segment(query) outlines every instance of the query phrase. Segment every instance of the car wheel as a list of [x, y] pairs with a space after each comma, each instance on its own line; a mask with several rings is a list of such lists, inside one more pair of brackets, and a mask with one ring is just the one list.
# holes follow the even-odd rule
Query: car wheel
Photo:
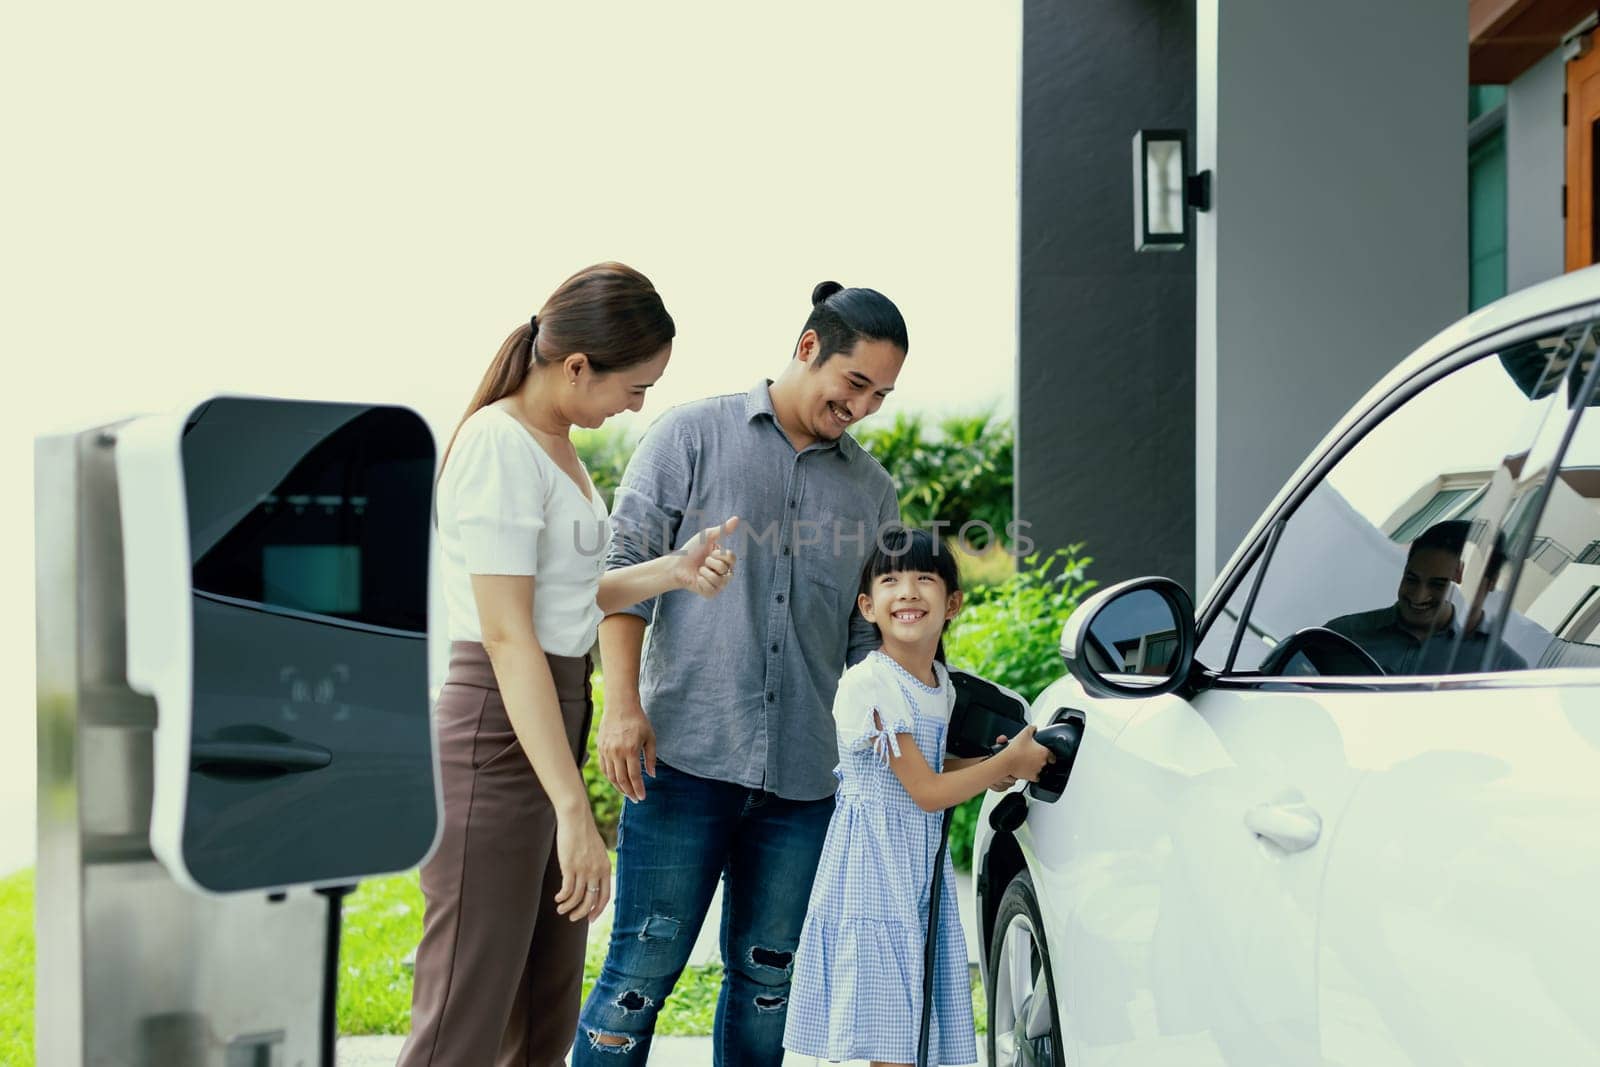
[[1026, 870], [1008, 884], [999, 904], [989, 962], [988, 1019], [988, 1061], [991, 1067], [1065, 1067], [1049, 954], [1034, 889]]

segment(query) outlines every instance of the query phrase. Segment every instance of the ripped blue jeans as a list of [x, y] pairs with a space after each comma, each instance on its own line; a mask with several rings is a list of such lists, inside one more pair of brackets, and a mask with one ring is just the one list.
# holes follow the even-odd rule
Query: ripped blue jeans
[[615, 918], [604, 968], [582, 1010], [572, 1053], [572, 1067], [646, 1063], [658, 1013], [685, 966], [719, 878], [724, 880], [720, 941], [725, 967], [714, 1027], [714, 1064], [732, 1066], [780, 1063], [793, 962], [814, 876], [834, 804], [833, 798], [802, 803], [732, 784], [695, 777], [657, 762], [658, 777], [645, 779], [646, 800], [626, 803], [619, 830]]

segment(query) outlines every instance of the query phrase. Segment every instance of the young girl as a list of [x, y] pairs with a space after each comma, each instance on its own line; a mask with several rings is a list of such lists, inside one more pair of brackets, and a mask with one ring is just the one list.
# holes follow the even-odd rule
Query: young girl
[[[941, 635], [962, 604], [954, 556], [926, 531], [895, 528], [883, 533], [863, 572], [857, 608], [880, 630], [882, 647], [843, 674], [833, 706], [840, 758], [840, 785], [796, 957], [784, 1042], [791, 1051], [832, 1061], [869, 1058], [875, 1066], [910, 1065], [916, 1059], [922, 1011], [924, 954], [931, 883], [945, 809], [1013, 779], [1034, 779], [1051, 758], [1028, 726], [995, 757], [973, 760], [944, 759], [945, 735], [955, 698], [942, 658]], [[948, 855], [942, 885], [928, 1061], [932, 1065], [977, 1063], [965, 946]]]

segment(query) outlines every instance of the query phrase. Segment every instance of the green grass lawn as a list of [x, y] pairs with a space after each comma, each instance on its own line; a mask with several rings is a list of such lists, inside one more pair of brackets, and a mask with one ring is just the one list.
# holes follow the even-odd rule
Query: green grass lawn
[[[411, 972], [402, 964], [421, 936], [423, 899], [414, 873], [364, 882], [345, 902], [338, 1011], [340, 1032], [347, 1035], [404, 1034], [410, 1030]], [[722, 976], [720, 965], [688, 968], [661, 1012], [657, 1032], [664, 1035], [709, 1035]], [[604, 939], [594, 937], [589, 944], [585, 964], [584, 996], [589, 992], [603, 963], [606, 947]]]
[[[421, 936], [422, 902], [416, 872], [365, 882], [344, 901], [338, 1016], [341, 1035], [406, 1034], [410, 1021], [411, 972], [403, 963]], [[33, 873], [30, 869], [0, 880], [0, 1064], [24, 1066], [33, 1062], [34, 968]], [[674, 1037], [710, 1034], [721, 982], [722, 967], [715, 965], [688, 968], [660, 1012], [657, 1033]], [[605, 955], [605, 940], [595, 937], [588, 947], [585, 969], [585, 997], [597, 977]], [[974, 1007], [980, 1034], [985, 1022], [982, 991], [974, 978]]]
[[0, 880], [0, 1063], [20, 1066], [34, 1063], [34, 979], [33, 872], [28, 869]]
[[[341, 1035], [405, 1034], [409, 1031], [412, 978], [404, 962], [421, 936], [422, 900], [415, 871], [408, 874], [363, 882], [344, 902], [338, 1013]], [[18, 1066], [33, 1063], [34, 979], [33, 872], [29, 869], [0, 880], [0, 1064]], [[664, 1035], [709, 1035], [721, 982], [721, 966], [700, 966], [687, 969], [672, 996], [663, 1005], [657, 1031]], [[586, 958], [584, 994], [592, 987], [605, 957], [605, 941], [596, 937], [590, 944]]]
[[[421, 936], [422, 901], [415, 873], [365, 882], [345, 903], [338, 1016], [342, 1035], [405, 1034], [410, 1028], [411, 973], [401, 964]], [[723, 972], [720, 965], [688, 967], [661, 1010], [656, 1033], [666, 1036], [710, 1035]], [[584, 994], [585, 998], [599, 975], [607, 945], [603, 938], [592, 938], [586, 954]], [[980, 1033], [984, 1033], [985, 1009], [980, 984], [973, 978], [973, 1002]]]

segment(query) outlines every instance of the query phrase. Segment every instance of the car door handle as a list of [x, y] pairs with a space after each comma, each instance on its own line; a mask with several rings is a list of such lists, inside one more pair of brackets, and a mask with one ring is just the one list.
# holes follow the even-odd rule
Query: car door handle
[[1257, 836], [1267, 840], [1287, 852], [1302, 851], [1314, 845], [1320, 837], [1322, 822], [1317, 812], [1304, 802], [1276, 804], [1260, 804], [1246, 812], [1244, 820], [1246, 827]]

